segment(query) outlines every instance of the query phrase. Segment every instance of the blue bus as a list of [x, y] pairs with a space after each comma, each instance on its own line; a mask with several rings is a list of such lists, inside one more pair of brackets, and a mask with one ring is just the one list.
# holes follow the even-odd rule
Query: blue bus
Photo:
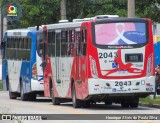
[[[155, 65], [155, 69], [159, 64], [160, 66], [160, 40], [155, 40], [154, 43], [154, 51]], [[154, 97], [156, 97], [156, 93], [158, 95], [160, 95], [160, 82], [157, 83], [156, 81], [156, 86], [155, 90]], [[156, 75], [158, 78], [157, 74]], [[158, 38], [157, 37], [157, 39], [158, 39]]]
[[42, 31], [38, 31], [33, 29], [17, 29], [13, 30], [6, 30], [3, 42], [2, 59], [2, 74], [3, 90], [8, 90], [10, 99], [16, 99], [17, 97], [21, 97], [21, 100], [24, 101], [31, 100], [35, 100], [37, 95], [37, 94], [42, 95], [44, 95], [43, 71], [41, 66], [42, 62], [42, 58], [40, 54], [38, 52], [38, 44], [42, 39], [43, 41], [43, 35]]

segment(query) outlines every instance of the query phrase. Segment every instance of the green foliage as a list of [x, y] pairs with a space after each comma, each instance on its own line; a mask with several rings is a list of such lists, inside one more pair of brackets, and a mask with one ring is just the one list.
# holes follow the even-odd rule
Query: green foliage
[[160, 104], [160, 97], [158, 95], [155, 100], [154, 98], [153, 100], [153, 97], [149, 96], [145, 98], [140, 98], [140, 103], [143, 104], [150, 104], [151, 105], [156, 104]]
[[0, 79], [0, 90], [2, 90], [2, 81]]
[[[13, 26], [15, 26], [10, 28], [13, 28], [24, 27], [40, 25], [45, 24], [49, 24], [58, 22], [59, 19], [60, 21], [60, 1], [62, 0], [2, 0], [2, 5], [3, 5], [8, 2], [9, 3], [13, 3], [17, 2], [21, 5], [23, 14], [19, 21], [13, 22], [9, 22], [8, 25]], [[127, 0], [67, 0], [67, 19], [71, 21], [73, 19], [77, 18], [81, 18], [92, 17], [96, 15], [109, 14], [119, 15], [121, 17], [127, 17]], [[150, 18], [155, 22], [159, 22], [160, 20], [160, 0], [144, 0], [146, 1], [135, 0], [136, 2], [136, 15], [137, 17]]]

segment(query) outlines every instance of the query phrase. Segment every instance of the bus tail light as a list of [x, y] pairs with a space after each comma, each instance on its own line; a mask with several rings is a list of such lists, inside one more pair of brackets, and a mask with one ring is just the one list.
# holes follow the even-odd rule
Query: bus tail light
[[90, 66], [91, 74], [93, 78], [98, 78], [98, 72], [97, 71], [96, 62], [92, 56], [90, 56]]
[[37, 68], [36, 64], [37, 63], [33, 64], [32, 69], [32, 78], [37, 80], [38, 79], [37, 76]]
[[152, 59], [152, 55], [148, 58], [147, 67], [147, 74], [146, 72], [147, 76], [151, 76], [152, 74], [152, 65], [153, 67], [152, 63], [153, 65]]

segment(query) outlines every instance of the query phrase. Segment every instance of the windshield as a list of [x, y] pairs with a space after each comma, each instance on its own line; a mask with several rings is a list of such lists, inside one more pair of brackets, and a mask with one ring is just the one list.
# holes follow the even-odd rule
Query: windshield
[[147, 39], [146, 41], [146, 24], [141, 22], [124, 22], [122, 23], [114, 23], [96, 24], [95, 27], [95, 43], [99, 45], [122, 45], [120, 46], [129, 45], [142, 44], [146, 43]]

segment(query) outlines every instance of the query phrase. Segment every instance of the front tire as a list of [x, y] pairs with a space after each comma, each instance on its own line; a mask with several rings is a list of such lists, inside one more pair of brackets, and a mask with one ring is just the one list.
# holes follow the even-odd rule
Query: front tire
[[76, 108], [80, 108], [81, 106], [81, 100], [77, 99], [76, 95], [76, 91], [75, 86], [73, 83], [72, 90], [72, 97], [73, 107]]
[[89, 101], [83, 101], [83, 105], [82, 103], [83, 107], [84, 108], [90, 108], [91, 104], [92, 103], [88, 100]]
[[28, 94], [24, 94], [23, 82], [21, 82], [20, 87], [21, 100], [23, 101], [27, 101], [28, 99]]
[[9, 91], [9, 95], [10, 99], [16, 99], [17, 97], [15, 93], [14, 92], [10, 92], [10, 89]]
[[38, 96], [34, 93], [30, 93], [28, 98], [30, 102], [31, 101], [35, 101], [36, 100], [36, 96]]
[[133, 108], [137, 108], [139, 104], [139, 98], [136, 98], [135, 100], [134, 98], [132, 102], [130, 102], [130, 107]]
[[60, 105], [60, 100], [56, 97], [54, 96], [53, 85], [50, 89], [50, 94], [52, 98], [52, 104], [55, 105]]

